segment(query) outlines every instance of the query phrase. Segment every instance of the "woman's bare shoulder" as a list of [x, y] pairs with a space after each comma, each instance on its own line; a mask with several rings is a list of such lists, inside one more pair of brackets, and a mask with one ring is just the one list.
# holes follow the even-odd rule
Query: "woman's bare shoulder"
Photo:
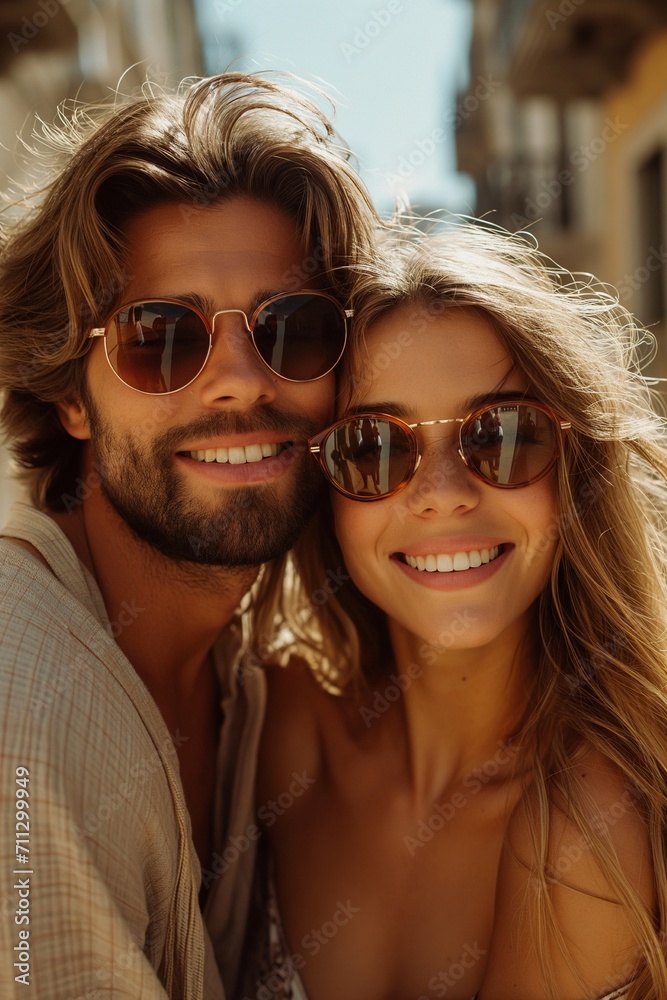
[[[637, 963], [635, 931], [624, 903], [621, 881], [630, 887], [650, 914], [655, 902], [654, 879], [648, 833], [637, 795], [619, 768], [600, 752], [591, 749], [581, 753], [572, 764], [570, 778], [576, 790], [577, 807], [558, 793], [541, 800], [535, 785], [530, 787], [513, 811], [508, 824], [499, 871], [492, 944], [480, 999], [542, 1000], [546, 996], [538, 945], [541, 937], [552, 960], [551, 980], [562, 1000], [579, 1000], [584, 982], [591, 996], [602, 996], [631, 977]], [[538, 896], [545, 891], [561, 939], [573, 946], [566, 957], [553, 934], [536, 919]], [[620, 882], [599, 861], [595, 851], [596, 838], [601, 838], [604, 850], [618, 861]], [[546, 853], [542, 862], [541, 847], [544, 839]]]
[[[570, 780], [577, 790], [577, 798], [582, 814], [580, 822], [576, 821], [571, 805], [558, 793], [551, 795], [548, 803], [549, 833], [547, 852], [547, 871], [553, 881], [591, 895], [618, 901], [618, 892], [605, 883], [591, 848], [591, 838], [597, 834], [604, 839], [616, 855], [624, 875], [648, 905], [652, 904], [653, 890], [653, 874], [651, 870], [648, 832], [637, 793], [619, 767], [598, 750], [588, 748], [581, 752], [571, 766]], [[539, 806], [532, 791], [526, 797], [515, 810], [508, 828], [508, 847], [531, 868], [535, 862], [534, 830], [539, 822]]]

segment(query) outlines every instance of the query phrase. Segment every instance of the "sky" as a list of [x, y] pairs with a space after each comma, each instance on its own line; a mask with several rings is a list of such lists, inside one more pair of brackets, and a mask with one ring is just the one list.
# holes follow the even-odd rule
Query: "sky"
[[234, 66], [244, 70], [272, 69], [289, 71], [324, 86], [336, 102], [335, 126], [356, 156], [361, 174], [378, 208], [384, 213], [391, 211], [396, 193], [405, 193], [414, 207], [426, 212], [438, 209], [474, 214], [474, 185], [469, 177], [457, 173], [453, 132], [447, 122], [467, 81], [471, 19], [470, 0], [232, 0], [197, 0], [199, 17], [206, 48], [207, 72], [224, 70], [232, 57], [239, 56]]

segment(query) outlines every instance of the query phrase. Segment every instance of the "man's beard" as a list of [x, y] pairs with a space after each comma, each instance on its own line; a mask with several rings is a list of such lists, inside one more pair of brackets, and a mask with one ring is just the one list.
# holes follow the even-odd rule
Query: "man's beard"
[[[173, 561], [229, 568], [256, 566], [279, 556], [291, 548], [314, 509], [323, 487], [319, 471], [303, 443], [294, 449], [292, 468], [276, 483], [220, 487], [217, 500], [206, 502], [206, 494], [214, 495], [214, 488], [188, 498], [188, 477], [176, 473], [174, 456], [179, 444], [186, 440], [265, 430], [284, 434], [284, 440], [303, 442], [320, 428], [309, 419], [269, 408], [247, 415], [212, 413], [186, 427], [174, 427], [150, 441], [146, 450], [139, 448], [133, 440], [116, 437], [110, 425], [104, 423], [91, 399], [85, 398], [96, 466], [104, 496], [137, 537]], [[288, 476], [292, 481], [288, 490], [283, 483]]]

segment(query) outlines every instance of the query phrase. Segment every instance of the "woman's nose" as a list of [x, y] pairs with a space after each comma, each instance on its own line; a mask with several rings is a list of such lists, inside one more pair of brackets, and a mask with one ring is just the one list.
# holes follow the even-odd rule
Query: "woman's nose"
[[481, 483], [468, 468], [459, 451], [458, 434], [453, 434], [421, 445], [420, 449], [422, 456], [419, 466], [413, 478], [403, 492], [403, 496], [411, 511], [418, 514], [433, 512], [446, 515], [457, 512], [462, 513], [475, 507], [479, 501]]

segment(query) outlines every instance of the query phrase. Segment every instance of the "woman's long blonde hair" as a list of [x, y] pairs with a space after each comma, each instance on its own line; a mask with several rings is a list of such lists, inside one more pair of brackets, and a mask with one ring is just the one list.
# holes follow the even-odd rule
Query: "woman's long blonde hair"
[[[576, 278], [556, 268], [529, 242], [483, 225], [459, 225], [436, 237], [396, 239], [360, 274], [354, 297], [356, 313], [353, 343], [341, 389], [339, 411], [343, 412], [378, 358], [370, 355], [363, 336], [370, 325], [395, 305], [414, 306], [416, 316], [460, 308], [474, 309], [491, 322], [517, 368], [525, 374], [533, 394], [573, 424], [558, 467], [559, 526], [543, 543], [557, 546], [550, 582], [538, 601], [541, 648], [530, 705], [520, 733], [521, 745], [534, 747], [530, 803], [535, 845], [534, 904], [544, 946], [544, 969], [549, 970], [549, 947], [566, 948], [551, 905], [549, 887], [557, 873], [548, 870], [549, 807], [561, 802], [630, 915], [641, 951], [630, 999], [667, 999], [667, 967], [663, 938], [667, 925], [667, 524], [667, 455], [665, 421], [655, 410], [660, 405], [639, 370], [651, 352], [651, 337], [635, 323], [611, 291], [587, 276]], [[309, 655], [316, 677], [330, 690], [353, 694], [385, 675], [392, 660], [384, 618], [347, 577], [326, 503], [295, 549], [296, 585], [277, 602], [266, 592], [257, 634], [275, 633], [276, 610], [287, 617], [293, 635]], [[647, 823], [657, 895], [657, 911], [653, 920], [622, 871], [602, 824], [592, 824], [572, 767], [579, 754], [591, 747], [616, 765]]]

